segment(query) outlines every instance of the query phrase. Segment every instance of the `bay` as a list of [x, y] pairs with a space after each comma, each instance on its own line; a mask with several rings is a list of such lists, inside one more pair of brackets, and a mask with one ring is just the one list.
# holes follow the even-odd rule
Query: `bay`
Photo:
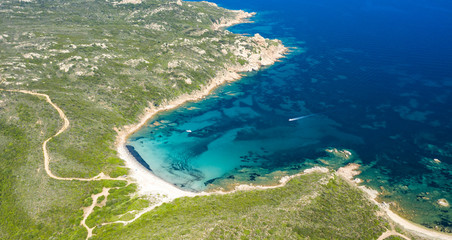
[[220, 87], [202, 101], [186, 104], [176, 109], [159, 114], [152, 119], [147, 126], [133, 135], [128, 142], [157, 176], [184, 189], [196, 191], [242, 183], [260, 184], [273, 182], [283, 175], [292, 174], [313, 166], [325, 166], [335, 169], [352, 162], [361, 164], [363, 183], [379, 191], [381, 201], [389, 202], [400, 215], [429, 227], [452, 232], [452, 213], [450, 208], [439, 205], [437, 200], [444, 199], [452, 203], [452, 4], [446, 1], [372, 1], [292, 0], [284, 1], [226, 0], [217, 3], [223, 7], [258, 12], [254, 23], [237, 25], [228, 30], [242, 34], [259, 33], [265, 37], [282, 39], [286, 46], [296, 48], [282, 62], [250, 74], [236, 82]]

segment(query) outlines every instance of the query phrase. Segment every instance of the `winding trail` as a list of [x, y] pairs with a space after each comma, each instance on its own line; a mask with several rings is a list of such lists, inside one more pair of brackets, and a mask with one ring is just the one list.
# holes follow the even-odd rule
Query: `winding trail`
[[[0, 89], [2, 91], [20, 93], [28, 94], [40, 97], [44, 97], [49, 104], [55, 109], [56, 109], [60, 117], [63, 121], [63, 125], [58, 132], [44, 141], [42, 145], [42, 149], [44, 158], [44, 164], [46, 173], [49, 177], [57, 180], [70, 181], [82, 181], [87, 182], [91, 181], [112, 180], [116, 180], [127, 181], [130, 185], [130, 180], [124, 177], [112, 178], [106, 175], [102, 172], [97, 175], [97, 176], [90, 178], [63, 177], [59, 177], [52, 173], [50, 169], [50, 157], [49, 153], [47, 149], [47, 143], [68, 129], [70, 125], [70, 122], [63, 110], [53, 103], [48, 94], [38, 93], [26, 90], [16, 90]], [[93, 211], [95, 206], [103, 207], [105, 205], [108, 194], [109, 188], [104, 188], [102, 192], [91, 196], [93, 199], [93, 204], [89, 207], [83, 209], [84, 211], [83, 218], [80, 224], [86, 228], [88, 232], [87, 239], [88, 239], [92, 236], [92, 232], [95, 227], [91, 228], [88, 227], [85, 222], [86, 220]], [[105, 200], [100, 204], [97, 203], [97, 199], [101, 196], [105, 196]]]
[[[93, 235], [92, 231], [94, 230], [95, 226], [91, 228], [88, 225], [87, 227], [86, 221], [89, 216], [93, 211], [96, 206], [98, 207], [102, 207], [106, 205], [108, 194], [109, 196], [109, 192], [110, 188], [106, 188], [104, 187], [102, 192], [97, 194], [94, 194], [91, 196], [93, 200], [92, 204], [90, 206], [83, 208], [84, 214], [83, 213], [83, 218], [81, 222], [81, 226], [82, 225], [88, 230], [88, 234], [86, 238], [87, 239], [89, 239]], [[97, 202], [99, 197], [100, 197], [103, 196], [105, 197], [102, 202], [99, 203]]]
[[70, 177], [68, 178], [55, 176], [50, 169], [50, 157], [49, 153], [47, 149], [47, 143], [68, 129], [70, 125], [70, 121], [65, 114], [62, 109], [52, 102], [50, 98], [47, 94], [39, 93], [34, 92], [26, 90], [16, 90], [0, 89], [0, 91], [13, 92], [28, 94], [40, 97], [44, 97], [49, 104], [58, 112], [60, 117], [63, 121], [63, 125], [58, 132], [43, 142], [42, 147], [44, 159], [45, 170], [48, 176], [54, 179], [60, 180], [71, 181], [73, 180], [78, 181], [89, 181], [112, 180], [117, 180], [130, 181], [124, 177], [112, 178], [101, 172], [97, 176], [90, 178], [82, 178]]
[[[29, 94], [40, 97], [44, 97], [49, 104], [58, 112], [60, 117], [63, 121], [63, 125], [58, 132], [44, 141], [42, 147], [44, 159], [45, 171], [49, 177], [57, 180], [70, 181], [85, 181], [83, 182], [106, 180], [115, 180], [126, 181], [129, 185], [133, 180], [123, 177], [112, 178], [101, 172], [97, 176], [90, 178], [62, 177], [55, 176], [50, 169], [50, 156], [47, 147], [47, 143], [68, 129], [70, 125], [70, 121], [61, 108], [54, 104], [47, 94], [33, 92], [26, 90], [9, 90], [0, 88], [1, 91]], [[350, 164], [338, 170], [337, 174], [363, 190], [369, 195], [369, 199], [385, 211], [389, 218], [401, 225], [407, 230], [418, 235], [429, 238], [440, 239], [452, 239], [452, 235], [431, 230], [418, 225], [404, 219], [391, 211], [390, 209], [375, 201], [375, 196], [372, 192], [357, 185], [352, 178], [360, 172], [356, 170], [360, 165]], [[101, 207], [105, 206], [110, 188], [103, 188], [102, 192], [92, 195], [93, 203], [89, 206], [83, 208], [83, 218], [79, 224], [86, 228], [88, 233], [86, 239], [92, 238], [94, 227], [86, 226], [86, 221], [96, 206]], [[237, 191], [274, 188], [283, 186], [292, 178], [296, 175], [290, 177], [282, 178], [279, 185], [273, 186], [256, 186], [242, 185], [237, 187], [234, 191], [224, 192], [212, 192], [208, 193], [188, 194], [191, 196], [199, 195], [222, 194], [228, 194]], [[104, 225], [118, 223], [126, 225], [134, 221], [147, 212], [164, 203], [174, 200], [176, 198], [168, 198], [158, 203], [150, 206], [138, 212], [132, 220], [126, 221], [119, 221], [101, 224]], [[401, 237], [405, 239], [410, 239], [392, 229], [383, 233], [377, 240], [384, 239], [392, 235]], [[328, 169], [318, 168], [304, 171], [305, 174], [311, 171], [328, 171]], [[100, 203], [98, 203], [98, 198], [105, 195], [105, 199]]]
[[133, 222], [139, 218], [144, 214], [165, 203], [169, 203], [177, 198], [184, 197], [204, 196], [215, 195], [223, 195], [230, 194], [241, 191], [261, 190], [278, 188], [283, 187], [292, 179], [300, 176], [305, 174], [309, 174], [314, 172], [327, 173], [329, 172], [329, 169], [322, 167], [313, 167], [305, 170], [301, 173], [289, 176], [286, 176], [280, 179], [278, 185], [270, 185], [266, 186], [258, 185], [242, 184], [229, 191], [220, 191], [222, 190], [207, 192], [193, 193], [189, 192], [186, 196], [172, 197], [164, 197], [160, 199], [160, 201], [148, 207], [141, 210], [136, 213], [133, 219], [126, 221], [118, 220], [120, 221], [102, 223], [102, 226], [112, 224], [121, 224], [125, 225], [129, 224]]

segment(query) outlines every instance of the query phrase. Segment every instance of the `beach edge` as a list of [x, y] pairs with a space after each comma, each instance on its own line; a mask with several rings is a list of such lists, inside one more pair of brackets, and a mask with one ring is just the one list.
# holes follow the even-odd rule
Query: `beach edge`
[[378, 191], [368, 187], [361, 185], [357, 185], [361, 182], [360, 179], [355, 179], [354, 177], [362, 172], [357, 169], [361, 168], [359, 164], [352, 163], [344, 167], [339, 168], [336, 172], [336, 174], [348, 182], [351, 186], [363, 191], [368, 200], [378, 206], [380, 210], [384, 213], [387, 218], [402, 227], [406, 231], [411, 234], [421, 237], [429, 239], [448, 240], [452, 239], [452, 234], [447, 233], [434, 230], [413, 222], [402, 217], [390, 210], [389, 205], [383, 202], [383, 203], [378, 202], [376, 199], [379, 193]]
[[[118, 155], [125, 163], [125, 165], [129, 170], [128, 177], [132, 179], [138, 186], [138, 194], [142, 196], [147, 195], [156, 194], [164, 197], [164, 201], [170, 201], [176, 198], [187, 196], [194, 196], [198, 194], [183, 190], [169, 183], [158, 177], [138, 162], [129, 152], [126, 147], [128, 137], [146, 125], [147, 122], [157, 113], [173, 109], [182, 105], [187, 102], [199, 100], [207, 96], [216, 88], [226, 83], [238, 80], [243, 76], [240, 73], [255, 71], [260, 69], [264, 66], [273, 65], [278, 59], [282, 58], [290, 50], [281, 43], [278, 39], [278, 45], [266, 46], [262, 51], [259, 58], [252, 58], [248, 59], [248, 63], [244, 65], [229, 66], [225, 69], [218, 72], [214, 78], [207, 84], [202, 86], [200, 90], [193, 91], [192, 93], [180, 95], [176, 99], [164, 102], [161, 106], [156, 107], [151, 104], [138, 119], [137, 124], [129, 125], [114, 129], [117, 133], [115, 145]], [[221, 23], [216, 23], [211, 27], [215, 30], [223, 29], [238, 24], [249, 22], [249, 18], [255, 15], [255, 13], [248, 13], [241, 10], [230, 10], [236, 13], [235, 18], [227, 20], [223, 19]], [[265, 44], [265, 39], [258, 34], [250, 38], [259, 44]]]

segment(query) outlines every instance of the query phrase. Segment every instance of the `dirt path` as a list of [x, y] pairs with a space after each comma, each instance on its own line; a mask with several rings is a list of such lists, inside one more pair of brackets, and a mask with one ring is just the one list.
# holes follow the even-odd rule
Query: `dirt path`
[[389, 229], [380, 236], [377, 240], [383, 240], [391, 236], [395, 236], [400, 237], [407, 240], [412, 240], [406, 236], [395, 231], [395, 229], [393, 223], [390, 222], [389, 225], [390, 225], [390, 229]]
[[399, 233], [393, 230], [388, 230], [382, 234], [377, 240], [383, 240], [391, 236], [397, 236], [407, 240], [410, 240], [410, 238], [406, 237], [406, 236]]
[[[92, 204], [90, 206], [83, 208], [84, 214], [83, 213], [83, 218], [81, 222], [81, 226], [82, 225], [88, 230], [88, 234], [86, 238], [86, 239], [90, 239], [88, 238], [92, 237], [92, 231], [93, 231], [95, 227], [90, 228], [90, 227], [86, 225], [86, 221], [89, 216], [94, 210], [95, 207], [101, 207], [105, 206], [107, 201], [107, 196], [108, 198], [110, 188], [103, 188], [103, 190], [101, 193], [95, 194], [94, 194], [91, 196], [93, 200]], [[105, 197], [102, 202], [99, 203], [97, 202], [99, 197], [102, 197], [100, 196], [105, 196]]]
[[70, 125], [70, 121], [65, 114], [62, 109], [52, 102], [50, 98], [47, 94], [38, 93], [25, 90], [12, 90], [0, 89], [0, 91], [13, 92], [28, 94], [40, 97], [44, 97], [49, 104], [58, 112], [60, 117], [63, 121], [63, 125], [58, 132], [43, 142], [42, 147], [44, 158], [44, 162], [45, 170], [48, 176], [54, 179], [70, 181], [74, 180], [79, 181], [88, 181], [111, 180], [122, 180], [127, 181], [129, 180], [123, 177], [113, 178], [107, 176], [102, 172], [96, 176], [91, 178], [75, 178], [77, 177], [69, 178], [59, 177], [53, 174], [50, 168], [50, 158], [49, 153], [47, 149], [47, 143], [68, 129]]
[[[12, 90], [0, 89], [0, 91], [12, 92], [28, 94], [40, 97], [44, 97], [49, 104], [58, 112], [60, 117], [63, 121], [63, 125], [58, 132], [43, 142], [42, 147], [44, 158], [45, 169], [48, 176], [56, 180], [73, 181], [84, 181], [117, 180], [122, 180], [131, 183], [131, 180], [123, 177], [113, 178], [106, 175], [102, 172], [96, 176], [91, 178], [69, 178], [59, 177], [53, 174], [50, 169], [50, 157], [47, 148], [47, 143], [68, 129], [70, 125], [70, 121], [62, 110], [55, 104], [51, 100], [47, 94], [38, 93], [25, 90]], [[391, 219], [401, 225], [408, 230], [427, 237], [433, 237], [439, 239], [451, 239], [451, 235], [435, 231], [418, 226], [400, 217], [387, 208], [383, 208]], [[92, 236], [92, 232], [95, 227], [89, 228], [86, 224], [86, 220], [93, 211], [96, 206], [103, 207], [106, 203], [110, 188], [104, 188], [102, 192], [97, 194], [92, 195], [93, 201], [92, 205], [83, 209], [84, 213], [81, 223], [88, 231], [87, 240]], [[352, 181], [353, 177], [357, 173], [356, 169], [360, 166], [350, 165], [338, 170], [338, 175], [340, 175], [351, 182], [356, 183]], [[240, 187], [235, 191], [246, 190], [272, 188], [283, 186], [289, 181], [290, 179], [281, 179], [281, 183], [276, 186], [265, 187], [245, 186]], [[119, 223], [127, 224], [132, 222], [139, 218], [143, 214], [151, 210], [166, 201], [162, 201], [160, 204], [156, 204], [145, 209], [144, 209], [135, 216], [133, 220], [127, 221], [118, 221], [113, 223]], [[407, 237], [392, 230], [388, 230], [379, 237], [378, 240], [387, 238], [392, 235], [396, 235], [405, 239], [409, 239]], [[227, 194], [232, 192], [218, 193], [209, 193], [193, 194], [196, 195]], [[105, 195], [105, 199], [101, 203], [97, 203], [98, 198]], [[375, 201], [373, 197], [369, 197], [377, 204], [381, 205]], [[167, 201], [175, 200], [170, 198]], [[111, 223], [104, 223], [107, 224], [113, 224]]]
[[[63, 121], [63, 125], [58, 132], [49, 138], [44, 141], [42, 145], [44, 160], [45, 171], [49, 177], [57, 180], [70, 181], [86, 181], [115, 180], [121, 180], [126, 181], [130, 184], [130, 180], [123, 177], [113, 178], [107, 176], [102, 172], [96, 176], [92, 178], [69, 178], [59, 177], [53, 174], [50, 168], [50, 158], [49, 153], [47, 149], [47, 143], [68, 129], [70, 125], [70, 121], [65, 114], [64, 111], [51, 101], [50, 97], [46, 94], [38, 93], [25, 90], [12, 90], [0, 89], [0, 91], [12, 92], [28, 94], [40, 97], [44, 97], [49, 104], [55, 109], [56, 109], [60, 117]], [[103, 192], [98, 194], [92, 195], [93, 200], [93, 204], [89, 207], [83, 209], [84, 211], [83, 219], [80, 224], [87, 229], [88, 233], [87, 239], [92, 236], [92, 230], [95, 228], [90, 228], [86, 225], [85, 221], [93, 211], [95, 206], [102, 206], [106, 204], [106, 199], [100, 204], [97, 203], [97, 198], [101, 196], [108, 196], [108, 189], [104, 187]]]

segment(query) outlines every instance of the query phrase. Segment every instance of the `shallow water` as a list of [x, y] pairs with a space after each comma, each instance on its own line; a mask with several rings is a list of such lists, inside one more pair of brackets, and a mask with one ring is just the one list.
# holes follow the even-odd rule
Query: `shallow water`
[[[312, 166], [328, 166], [334, 169], [351, 162], [363, 164], [361, 177], [365, 184], [379, 190], [383, 201], [390, 202], [400, 214], [423, 225], [452, 231], [452, 210], [437, 204], [438, 199], [452, 200], [452, 46], [452, 4], [445, 1], [355, 1], [339, 2], [330, 0], [300, 1], [243, 1], [223, 0], [221, 6], [258, 12], [253, 24], [242, 24], [229, 29], [234, 32], [253, 34], [258, 32], [265, 37], [282, 39], [285, 45], [298, 48], [281, 62], [261, 71], [250, 74], [239, 81], [219, 88], [211, 95], [200, 102], [188, 103], [177, 109], [160, 114], [151, 120], [147, 126], [132, 136], [128, 142], [148, 165], [156, 175], [182, 188], [197, 191], [219, 186], [226, 187], [238, 182], [261, 183], [271, 181], [285, 174], [295, 173]], [[294, 121], [288, 120], [308, 116]]]

